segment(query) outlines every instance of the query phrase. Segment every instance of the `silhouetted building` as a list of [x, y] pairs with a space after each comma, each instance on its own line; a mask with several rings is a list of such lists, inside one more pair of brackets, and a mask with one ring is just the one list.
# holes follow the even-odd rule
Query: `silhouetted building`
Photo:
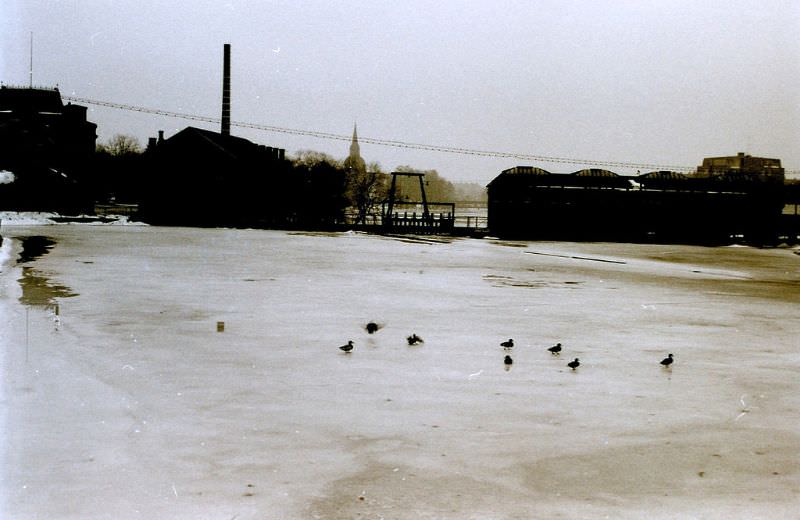
[[246, 139], [193, 127], [188, 127], [169, 138], [151, 139], [146, 154], [150, 169], [149, 189], [141, 203], [139, 217], [146, 222], [155, 224], [192, 226], [319, 229], [329, 227], [341, 220], [344, 209], [344, 172], [324, 163], [311, 167], [295, 167], [287, 160], [283, 149], [259, 145]]
[[84, 205], [76, 185], [76, 179], [86, 167], [95, 151], [96, 135], [96, 124], [87, 121], [87, 109], [83, 106], [63, 103], [58, 89], [0, 86], [0, 168], [14, 173], [15, 179], [13, 183], [0, 185], [0, 204], [5, 209], [26, 209], [68, 211]]
[[65, 168], [91, 157], [95, 150], [97, 125], [87, 121], [87, 108], [83, 106], [63, 103], [58, 89], [20, 88], [1, 86], [0, 91], [0, 155], [0, 166], [7, 167], [16, 163], [40, 162], [55, 168]]
[[701, 166], [697, 168], [696, 177], [725, 177], [739, 180], [769, 182], [783, 184], [785, 177], [784, 170], [779, 159], [755, 157], [740, 152], [735, 156], [705, 158]]
[[740, 155], [741, 161], [706, 160], [707, 169], [700, 175], [687, 175], [666, 171], [659, 171], [637, 176], [622, 176], [606, 170], [594, 169], [581, 170], [570, 174], [558, 174], [530, 166], [518, 166], [504, 171], [488, 184], [488, 226], [492, 234], [503, 237], [531, 239], [721, 243], [739, 239], [762, 243], [774, 240], [783, 205], [783, 185], [774, 181], [784, 173], [778, 160], [754, 158]]
[[165, 140], [161, 131], [158, 138], [150, 140], [146, 153], [152, 175], [150, 192], [143, 198], [139, 216], [148, 223], [211, 226], [235, 226], [252, 225], [269, 218], [271, 193], [289, 169], [284, 150], [256, 144], [246, 139], [193, 127], [188, 127]]

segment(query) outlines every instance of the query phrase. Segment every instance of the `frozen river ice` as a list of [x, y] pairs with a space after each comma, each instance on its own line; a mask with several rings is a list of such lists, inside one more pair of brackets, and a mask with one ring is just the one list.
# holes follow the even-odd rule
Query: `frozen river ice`
[[[795, 518], [800, 508], [800, 257], [788, 249], [474, 240], [151, 227], [3, 226], [0, 281], [0, 392], [1, 402], [0, 517], [14, 519], [286, 519]], [[514, 337], [513, 364], [507, 371], [500, 342]], [[383, 325], [374, 336], [363, 330], [369, 320]], [[410, 347], [404, 338], [415, 332], [425, 343]], [[665, 370], [658, 361], [673, 352], [675, 365]], [[564, 345], [560, 357], [546, 351], [557, 341]], [[356, 346], [350, 355], [337, 349], [350, 339]], [[565, 364], [577, 356], [582, 364], [574, 373]]]

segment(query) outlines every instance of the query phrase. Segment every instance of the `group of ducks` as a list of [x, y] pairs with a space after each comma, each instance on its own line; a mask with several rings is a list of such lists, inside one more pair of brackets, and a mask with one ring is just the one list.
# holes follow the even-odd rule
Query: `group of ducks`
[[[562, 343], [557, 343], [557, 344], [547, 349], [552, 355], [560, 355], [562, 348]], [[500, 345], [507, 351], [513, 350], [514, 344], [513, 337], [508, 340], [502, 342]], [[576, 357], [573, 361], [570, 362], [566, 365], [574, 371], [580, 366], [579, 358]], [[505, 355], [504, 363], [507, 367], [513, 364], [513, 360], [510, 355]]]
[[[406, 338], [409, 345], [416, 345], [424, 342], [422, 338], [414, 333]], [[370, 334], [377, 332], [381, 326], [374, 322], [368, 322], [365, 327], [366, 331]], [[562, 348], [562, 343], [557, 343], [547, 349], [554, 356], [560, 355]], [[512, 337], [507, 340], [499, 344], [508, 352], [512, 350], [514, 346], [514, 341]], [[674, 360], [672, 352], [659, 363], [665, 368], [670, 367]], [[354, 347], [353, 341], [349, 340], [346, 344], [338, 348], [346, 353], [350, 353]], [[575, 357], [574, 360], [567, 363], [567, 367], [574, 371], [580, 366], [579, 358]], [[513, 363], [513, 359], [507, 354], [504, 359], [504, 364], [508, 369]]]
[[[562, 348], [562, 343], [557, 343], [547, 349], [552, 355], [560, 355]], [[668, 368], [674, 361], [672, 353], [669, 353], [667, 358], [662, 359], [660, 363], [664, 368]], [[506, 351], [510, 351], [515, 346], [512, 338], [508, 339], [510, 340], [504, 341], [500, 344]], [[574, 360], [567, 363], [567, 366], [574, 371], [580, 366], [580, 360], [576, 357]], [[505, 355], [504, 364], [508, 367], [513, 364], [513, 360], [510, 355]]]
[[[424, 343], [423, 339], [415, 333], [413, 333], [406, 338], [409, 346], [418, 345]], [[380, 329], [380, 325], [374, 322], [370, 322], [366, 324], [365, 329], [369, 334], [373, 334]], [[346, 353], [350, 353], [354, 347], [354, 343], [351, 339], [345, 344], [338, 348]]]
[[[547, 349], [552, 355], [560, 355], [562, 348], [561, 342]], [[512, 350], [514, 346], [513, 338], [508, 339], [510, 340], [505, 341], [500, 344], [506, 351]], [[574, 371], [580, 366], [579, 358], [576, 357], [573, 361], [570, 362], [566, 365]], [[513, 364], [513, 360], [510, 355], [505, 355], [504, 364], [508, 367]]]
[[[514, 339], [509, 337], [508, 341], [500, 342], [500, 346], [507, 351], [509, 351], [514, 348]], [[552, 355], [557, 356], [561, 354], [561, 343], [558, 343], [547, 349]], [[671, 353], [668, 356], [661, 360], [661, 366], [668, 368], [674, 360]], [[573, 370], [576, 370], [581, 364], [580, 359], [575, 358], [566, 365]], [[511, 366], [515, 361], [507, 354], [503, 362], [507, 367]]]

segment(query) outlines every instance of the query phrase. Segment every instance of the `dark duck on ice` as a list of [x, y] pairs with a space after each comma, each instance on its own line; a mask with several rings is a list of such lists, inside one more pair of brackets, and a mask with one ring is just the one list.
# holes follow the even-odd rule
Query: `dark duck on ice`
[[575, 359], [567, 364], [567, 366], [573, 370], [573, 371], [577, 369], [580, 364], [579, 360], [580, 359], [576, 358]]
[[674, 360], [673, 359], [673, 355], [671, 352], [666, 359], [665, 357], [660, 363], [663, 367], [667, 368], [670, 367]]
[[345, 352], [345, 353], [349, 353], [353, 350], [354, 346], [353, 341], [349, 340], [347, 344], [339, 347], [339, 349]]
[[548, 349], [548, 350], [551, 354], [556, 355], [560, 354], [562, 347], [561, 343], [557, 343], [557, 344], [549, 348]]
[[368, 322], [365, 327], [366, 331], [370, 334], [372, 334], [378, 331], [380, 327], [377, 323], [373, 322]]
[[508, 341], [505, 341], [500, 344], [505, 350], [509, 350], [513, 348], [514, 346], [514, 344], [513, 339], [509, 339]]
[[413, 334], [407, 337], [408, 346], [409, 345], [416, 345], [422, 343], [424, 343], [423, 339], [414, 333]]

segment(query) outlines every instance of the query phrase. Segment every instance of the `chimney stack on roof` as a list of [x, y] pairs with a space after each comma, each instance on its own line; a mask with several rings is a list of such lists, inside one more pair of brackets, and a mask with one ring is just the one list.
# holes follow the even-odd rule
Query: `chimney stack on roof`
[[221, 129], [221, 134], [226, 135], [230, 135], [230, 44], [224, 44], [223, 78], [222, 106]]

